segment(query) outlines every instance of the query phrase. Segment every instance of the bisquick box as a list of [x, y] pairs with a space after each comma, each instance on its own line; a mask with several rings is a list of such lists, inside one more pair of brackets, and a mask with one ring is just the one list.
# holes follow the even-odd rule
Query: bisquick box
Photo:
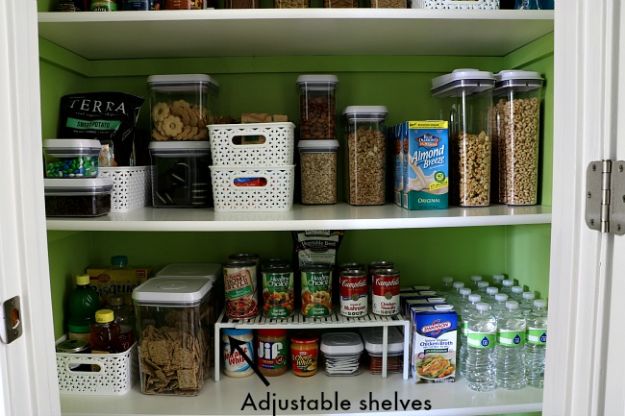
[[151, 268], [141, 267], [134, 268], [132, 267], [122, 268], [100, 267], [89, 267], [86, 271], [90, 278], [90, 286], [95, 289], [102, 299], [106, 302], [109, 296], [114, 295], [123, 295], [126, 304], [132, 304], [131, 297], [134, 288], [147, 280], [151, 272]]

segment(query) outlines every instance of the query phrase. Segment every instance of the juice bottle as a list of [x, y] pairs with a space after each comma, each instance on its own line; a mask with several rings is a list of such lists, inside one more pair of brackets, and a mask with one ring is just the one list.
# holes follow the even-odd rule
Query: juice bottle
[[115, 320], [114, 312], [110, 309], [100, 309], [95, 314], [95, 322], [91, 328], [90, 342], [92, 351], [92, 353], [113, 353], [122, 352], [123, 350], [120, 344], [120, 326]]
[[90, 326], [94, 321], [94, 315], [100, 306], [100, 299], [98, 294], [93, 288], [89, 287], [90, 281], [89, 275], [76, 275], [76, 287], [69, 296], [67, 307], [68, 317], [68, 326], [70, 333], [72, 333], [88, 335]]

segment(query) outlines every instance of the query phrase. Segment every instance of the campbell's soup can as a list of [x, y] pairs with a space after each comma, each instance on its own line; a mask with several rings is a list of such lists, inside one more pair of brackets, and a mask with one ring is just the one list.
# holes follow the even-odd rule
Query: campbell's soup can
[[350, 317], [359, 317], [367, 315], [368, 311], [368, 283], [367, 274], [363, 268], [359, 269], [351, 269], [345, 270], [340, 274], [339, 279], [340, 305], [340, 312], [343, 316]]
[[224, 265], [223, 270], [224, 287], [226, 302], [225, 309], [227, 317], [233, 319], [243, 319], [257, 316], [259, 309], [258, 305], [257, 280], [257, 266], [255, 262], [250, 260], [231, 260]]
[[399, 295], [400, 291], [400, 275], [398, 270], [390, 268], [388, 269], [378, 269], [373, 271], [372, 276], [372, 311], [374, 314], [386, 316], [398, 314], [400, 303]]

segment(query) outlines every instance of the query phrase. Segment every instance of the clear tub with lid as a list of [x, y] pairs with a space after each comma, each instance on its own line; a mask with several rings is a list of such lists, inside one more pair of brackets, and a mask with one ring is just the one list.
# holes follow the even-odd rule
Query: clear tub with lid
[[298, 144], [300, 156], [301, 180], [302, 204], [335, 204], [337, 201], [337, 153], [339, 145], [338, 140], [301, 140]]
[[387, 111], [385, 106], [350, 106], [345, 109], [344, 113], [347, 123], [347, 141], [348, 189], [348, 202], [352, 205], [381, 205], [385, 203], [386, 183], [385, 177], [386, 163], [386, 149], [385, 128], [384, 124]]
[[210, 146], [208, 142], [151, 142], [149, 147], [152, 161], [152, 201], [154, 207], [206, 207], [212, 205], [212, 190], [210, 182]]
[[203, 279], [191, 278], [151, 278], [133, 290], [133, 296], [139, 341], [139, 368], [142, 393], [146, 394], [187, 396], [198, 394], [202, 388], [209, 369], [210, 345], [210, 331], [202, 317], [209, 311], [212, 288], [212, 282]]
[[496, 77], [494, 106], [499, 168], [499, 202], [510, 205], [535, 205], [538, 201], [538, 176], [540, 113], [543, 79], [539, 73], [531, 71], [506, 70], [499, 72]]
[[156, 273], [155, 277], [166, 277], [175, 278], [179, 277], [186, 278], [202, 278], [214, 282], [221, 274], [221, 265], [216, 263], [174, 263], [166, 266]]
[[324, 0], [324, 7], [327, 8], [357, 8], [358, 6], [358, 0]]
[[359, 334], [355, 332], [334, 332], [322, 334], [320, 350], [322, 353], [323, 361], [326, 374], [330, 376], [352, 376], [360, 373], [360, 359], [364, 348], [362, 340]]
[[46, 216], [51, 217], [94, 217], [104, 215], [109, 213], [111, 208], [111, 193], [113, 186], [113, 180], [108, 178], [57, 179], [44, 179], [45, 195], [45, 204]]
[[310, 0], [274, 0], [274, 8], [306, 8], [310, 7]]
[[189, 141], [208, 140], [207, 124], [212, 124], [217, 114], [217, 99], [220, 85], [208, 75], [202, 74], [181, 74], [179, 75], [151, 75], [147, 80], [151, 93], [150, 104], [151, 124], [152, 128], [151, 137], [153, 141]]
[[300, 138], [304, 140], [315, 139], [335, 139], [336, 109], [335, 92], [338, 81], [336, 75], [302, 75], [297, 78], [297, 83], [300, 93], [300, 122], [299, 126], [300, 130]]
[[[360, 329], [360, 333], [364, 341], [364, 345], [369, 357], [369, 369], [371, 373], [377, 375], [382, 374], [382, 361], [384, 345], [383, 342], [383, 329], [379, 327], [370, 327]], [[403, 337], [400, 331], [394, 327], [388, 327], [387, 357], [387, 373], [399, 373], [403, 372], [403, 354], [404, 350]]]
[[491, 126], [489, 122], [492, 106], [492, 94], [495, 80], [492, 73], [473, 69], [456, 69], [451, 73], [432, 79], [432, 92], [435, 97], [444, 99], [443, 112], [444, 119], [449, 119], [450, 136], [452, 145], [450, 177], [452, 185], [451, 190], [452, 202], [464, 207], [485, 206], [490, 205], [492, 138]]
[[91, 139], [46, 139], [43, 145], [45, 164], [44, 174], [48, 178], [79, 178], [98, 177], [99, 157], [101, 146], [99, 140]]

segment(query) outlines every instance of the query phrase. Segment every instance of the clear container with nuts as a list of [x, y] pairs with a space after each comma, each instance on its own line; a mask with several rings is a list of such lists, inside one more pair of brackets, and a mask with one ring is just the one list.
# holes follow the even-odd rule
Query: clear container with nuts
[[310, 0], [274, 0], [274, 8], [306, 8], [310, 7]]
[[370, 7], [373, 8], [407, 8], [407, 0], [370, 0]]
[[488, 206], [490, 201], [492, 142], [491, 125], [488, 120], [492, 110], [492, 94], [495, 81], [494, 75], [490, 72], [473, 69], [456, 69], [451, 73], [432, 79], [432, 92], [434, 96], [445, 100], [444, 111], [448, 112], [451, 148], [450, 180], [452, 201], [459, 206], [468, 207]]
[[385, 177], [386, 163], [386, 142], [384, 122], [388, 110], [383, 106], [348, 106], [344, 112], [347, 123], [347, 155], [348, 177], [348, 202], [352, 205], [381, 205], [385, 203], [386, 182]]
[[298, 77], [297, 82], [300, 92], [300, 137], [303, 140], [320, 139], [335, 139], [336, 110], [335, 93], [336, 87], [338, 80], [335, 75], [302, 75]]
[[539, 73], [530, 71], [506, 70], [500, 72], [496, 75], [494, 111], [496, 131], [495, 136], [498, 144], [499, 174], [499, 202], [510, 205], [537, 205], [539, 146], [540, 108], [543, 80]]
[[150, 110], [152, 130], [151, 137], [153, 141], [189, 141], [208, 140], [207, 124], [212, 124], [214, 118], [217, 114], [216, 108], [219, 84], [208, 75], [200, 74], [183, 74], [181, 75], [155, 75], [148, 77], [148, 83], [151, 91]]
[[358, 0], [324, 0], [324, 7], [327, 8], [357, 8], [358, 6]]
[[300, 140], [298, 146], [300, 154], [302, 204], [335, 204], [337, 201], [337, 152], [339, 145], [338, 140]]

